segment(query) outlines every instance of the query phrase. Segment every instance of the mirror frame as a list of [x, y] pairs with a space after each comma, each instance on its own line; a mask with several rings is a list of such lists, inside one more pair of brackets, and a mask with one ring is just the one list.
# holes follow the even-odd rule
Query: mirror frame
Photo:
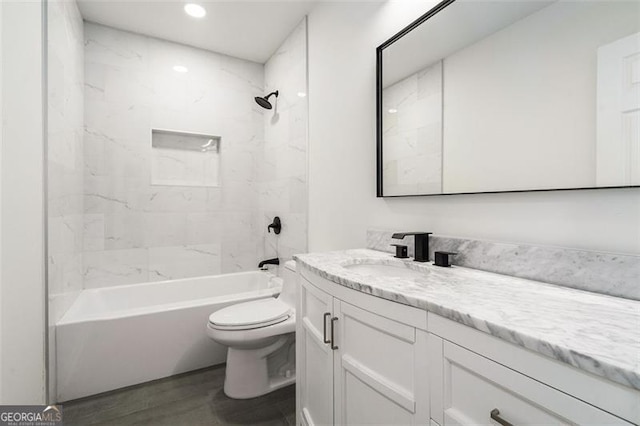
[[592, 187], [554, 188], [538, 189], [516, 190], [492, 191], [464, 192], [429, 194], [383, 195], [383, 106], [382, 102], [383, 94], [383, 50], [399, 40], [403, 37], [435, 15], [457, 0], [443, 0], [431, 9], [380, 45], [376, 49], [376, 198], [390, 198], [413, 197], [462, 195], [479, 194], [513, 193], [534, 192], [566, 191], [579, 190], [596, 190], [630, 188], [640, 188], [640, 185], [624, 185], [614, 186]]

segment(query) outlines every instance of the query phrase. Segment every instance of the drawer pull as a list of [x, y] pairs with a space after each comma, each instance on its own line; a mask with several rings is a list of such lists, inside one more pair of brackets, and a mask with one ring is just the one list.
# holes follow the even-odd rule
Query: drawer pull
[[332, 314], [328, 313], [324, 313], [323, 322], [323, 341], [325, 344], [329, 344], [331, 342], [330, 341], [327, 337], [327, 318]]
[[500, 416], [500, 411], [496, 408], [494, 408], [490, 413], [490, 415], [491, 419], [492, 419], [498, 423], [503, 426], [514, 426], [513, 424], [505, 420], [501, 417]]
[[334, 344], [335, 340], [334, 339], [334, 331], [335, 325], [334, 327], [335, 322], [339, 319], [336, 317], [335, 317], [331, 319], [331, 349], [333, 350], [337, 350], [338, 348], [338, 346]]

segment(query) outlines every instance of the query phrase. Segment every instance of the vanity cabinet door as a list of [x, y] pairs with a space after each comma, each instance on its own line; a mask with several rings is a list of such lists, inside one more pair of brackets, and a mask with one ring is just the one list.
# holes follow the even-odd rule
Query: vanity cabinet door
[[333, 351], [330, 345], [330, 327], [333, 316], [333, 297], [307, 282], [303, 277], [299, 277], [300, 281], [296, 331], [297, 381], [297, 406], [298, 424], [305, 425], [329, 425], [333, 423]]
[[507, 425], [631, 425], [621, 419], [560, 391], [450, 342], [444, 341], [443, 351], [444, 365], [444, 425], [476, 425], [480, 424]]
[[338, 347], [335, 353], [334, 366], [335, 425], [358, 425], [377, 424], [394, 425], [429, 424], [429, 403], [426, 346], [427, 332], [378, 315], [342, 301], [335, 299], [334, 304], [336, 318], [335, 343]]

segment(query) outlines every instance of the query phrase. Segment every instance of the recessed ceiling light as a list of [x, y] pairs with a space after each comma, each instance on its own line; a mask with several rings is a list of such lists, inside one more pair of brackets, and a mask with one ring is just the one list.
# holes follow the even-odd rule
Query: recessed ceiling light
[[298, 92], [297, 95], [302, 98], [306, 97], [308, 95], [304, 92]]
[[174, 67], [173, 65], [173, 70], [180, 73], [184, 73], [188, 72], [188, 68], [184, 66], [180, 65], [175, 65]]
[[185, 4], [184, 9], [187, 14], [193, 17], [197, 18], [201, 18], [205, 16], [206, 14], [206, 10], [200, 5], [192, 3], [187, 3], [189, 4]]
[[396, 109], [392, 108], [388, 110], [388, 113], [393, 114], [397, 113], [399, 111]]

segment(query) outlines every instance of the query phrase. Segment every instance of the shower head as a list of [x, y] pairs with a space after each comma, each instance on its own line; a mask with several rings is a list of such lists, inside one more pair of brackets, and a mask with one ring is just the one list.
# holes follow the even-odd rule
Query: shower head
[[258, 105], [259, 105], [264, 108], [269, 110], [272, 109], [272, 104], [270, 103], [268, 99], [273, 95], [277, 98], [279, 93], [277, 90], [273, 92], [264, 97], [256, 97], [254, 98]]

